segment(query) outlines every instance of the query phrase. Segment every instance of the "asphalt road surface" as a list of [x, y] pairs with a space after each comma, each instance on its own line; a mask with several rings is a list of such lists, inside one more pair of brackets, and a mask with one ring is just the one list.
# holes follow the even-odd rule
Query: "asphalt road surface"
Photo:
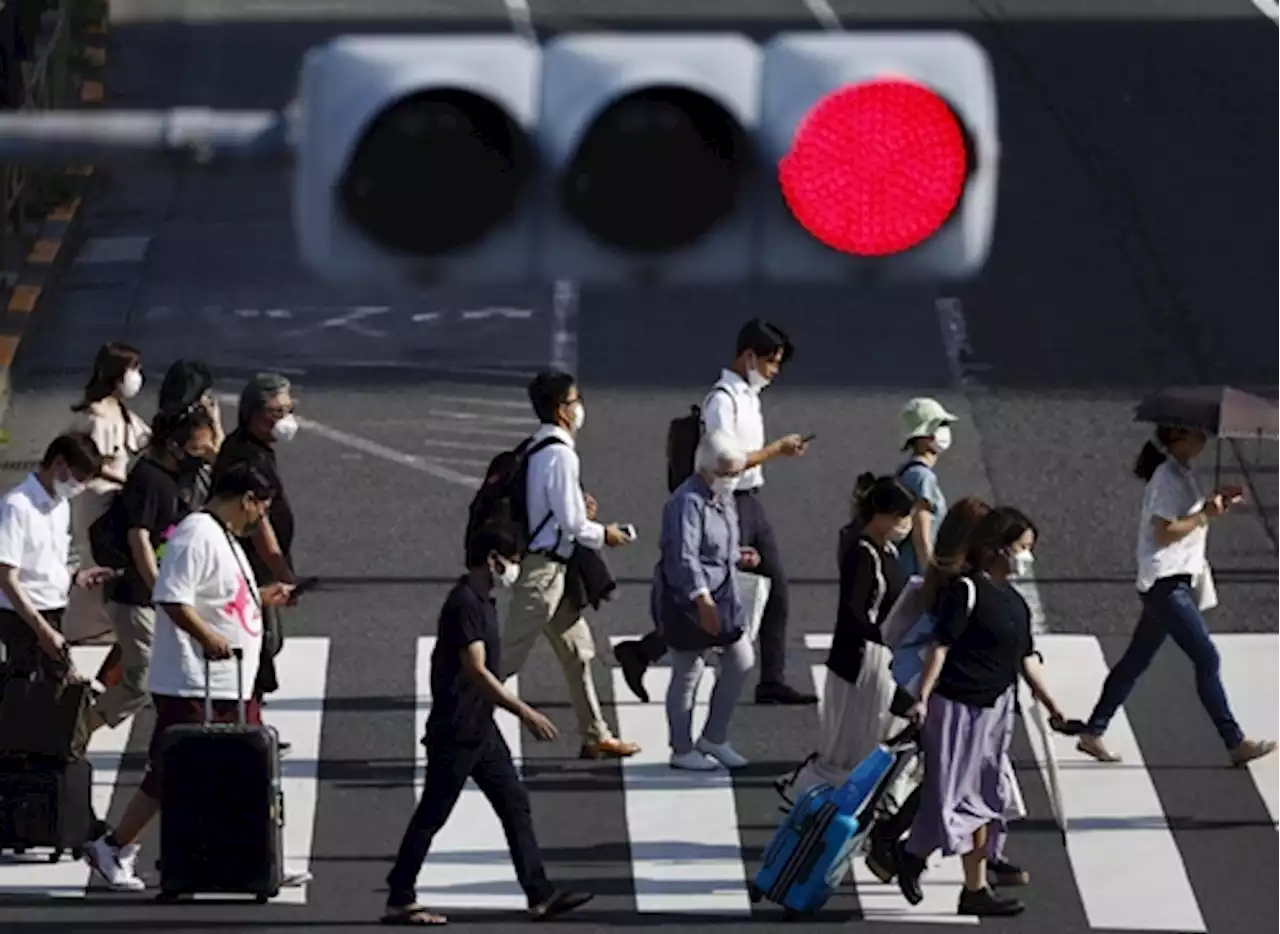
[[[0, 928], [7, 932], [361, 931], [379, 913], [388, 863], [414, 800], [413, 779], [424, 703], [415, 684], [442, 596], [456, 574], [465, 504], [485, 462], [531, 427], [521, 381], [556, 357], [579, 372], [590, 412], [581, 441], [585, 479], [607, 518], [637, 523], [641, 541], [610, 556], [623, 587], [594, 622], [606, 666], [608, 638], [647, 630], [647, 584], [662, 497], [665, 426], [713, 380], [743, 319], [765, 313], [791, 330], [800, 352], [765, 400], [769, 431], [819, 435], [805, 460], [769, 467], [766, 497], [793, 579], [791, 680], [810, 684], [835, 606], [834, 538], [856, 473], [894, 467], [896, 410], [911, 394], [935, 394], [963, 417], [940, 473], [950, 498], [975, 493], [1026, 508], [1042, 527], [1037, 569], [1045, 648], [1063, 701], [1082, 717], [1135, 620], [1132, 544], [1140, 488], [1128, 472], [1145, 432], [1129, 420], [1136, 396], [1163, 383], [1222, 382], [1277, 395], [1276, 26], [1248, 2], [839, 2], [664, 3], [654, 0], [592, 4], [531, 0], [537, 29], [738, 27], [758, 36], [838, 18], [848, 25], [953, 25], [980, 38], [997, 68], [1003, 153], [995, 251], [981, 278], [958, 292], [899, 291], [868, 296], [814, 288], [553, 293], [549, 288], [345, 293], [308, 279], [293, 256], [285, 176], [275, 171], [111, 172], [89, 210], [76, 263], [21, 350], [4, 482], [10, 485], [60, 427], [97, 344], [115, 338], [139, 344], [155, 377], [178, 355], [207, 358], [233, 393], [246, 372], [276, 367], [296, 379], [304, 430], [281, 458], [299, 520], [298, 569], [324, 582], [290, 618], [283, 691], [267, 711], [294, 747], [286, 765], [290, 861], [309, 861], [316, 882], [270, 906], [163, 906], [86, 887], [81, 867], [0, 862]], [[1123, 769], [1090, 768], [1061, 746], [1066, 836], [1054, 827], [1031, 729], [1014, 746], [1029, 818], [1016, 826], [1010, 854], [1033, 873], [1028, 912], [1010, 930], [1275, 931], [1277, 769], [1232, 770], [1196, 701], [1187, 661], [1168, 649], [1135, 693], [1113, 738], [1130, 751]], [[553, 876], [600, 893], [565, 929], [777, 928], [776, 910], [746, 905], [744, 885], [779, 817], [770, 781], [813, 748], [815, 712], [742, 706], [733, 739], [754, 764], [732, 780], [678, 779], [666, 769], [661, 704], [636, 705], [603, 665], [597, 676], [609, 713], [647, 754], [625, 765], [577, 762], [566, 695], [546, 647], [538, 647], [518, 689], [567, 731], [560, 742], [521, 749], [541, 840]], [[344, 31], [509, 29], [509, 11], [496, 0], [463, 3], [173, 2], [116, 3], [108, 88], [113, 106], [277, 107], [290, 99], [302, 50]], [[1216, 526], [1210, 550], [1223, 605], [1211, 615], [1234, 705], [1247, 730], [1275, 736], [1277, 724], [1276, 447], [1225, 446], [1222, 473], [1248, 486], [1251, 504]], [[521, 926], [500, 840], [482, 805], [461, 814], [421, 878], [422, 896], [495, 933]], [[134, 783], [150, 720], [144, 713], [132, 732], [95, 739], [99, 805], [116, 818]], [[889, 888], [844, 890], [808, 932], [861, 913], [874, 934], [927, 930]], [[955, 865], [940, 865], [926, 909], [935, 922], [954, 910]]]

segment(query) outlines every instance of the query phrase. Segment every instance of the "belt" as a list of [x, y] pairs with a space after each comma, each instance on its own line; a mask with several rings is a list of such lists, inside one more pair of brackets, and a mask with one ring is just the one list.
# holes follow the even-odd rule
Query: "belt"
[[550, 549], [527, 550], [526, 554], [542, 557], [554, 563], [566, 565], [569, 563], [569, 559]]
[[751, 496], [757, 494], [761, 488], [759, 487], [744, 490], [740, 489], [734, 491], [735, 496]]

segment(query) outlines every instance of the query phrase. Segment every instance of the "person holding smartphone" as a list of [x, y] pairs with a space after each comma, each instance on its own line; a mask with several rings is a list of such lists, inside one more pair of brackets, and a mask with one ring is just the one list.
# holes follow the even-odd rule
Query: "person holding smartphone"
[[1102, 741], [1108, 725], [1167, 638], [1172, 638], [1193, 663], [1198, 695], [1229, 753], [1232, 764], [1239, 767], [1276, 751], [1274, 740], [1247, 738], [1232, 713], [1220, 674], [1220, 660], [1202, 613], [1218, 604], [1206, 555], [1208, 526], [1244, 499], [1242, 488], [1224, 488], [1205, 497], [1190, 466], [1207, 444], [1205, 431], [1161, 424], [1142, 449], [1133, 473], [1146, 482], [1137, 539], [1138, 589], [1143, 610], [1127, 650], [1109, 674], [1087, 726], [1078, 741], [1078, 750], [1103, 763], [1121, 761]]

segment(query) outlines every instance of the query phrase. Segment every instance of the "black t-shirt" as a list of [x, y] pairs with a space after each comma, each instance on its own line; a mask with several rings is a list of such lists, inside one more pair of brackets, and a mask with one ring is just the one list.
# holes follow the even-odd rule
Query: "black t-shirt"
[[835, 674], [851, 684], [857, 680], [867, 641], [883, 644], [879, 621], [895, 603], [904, 586], [904, 576], [894, 548], [879, 546], [865, 535], [843, 543], [839, 581], [840, 596], [836, 624], [826, 665]]
[[460, 654], [466, 647], [476, 642], [485, 644], [486, 668], [500, 678], [500, 631], [496, 608], [492, 598], [479, 592], [464, 575], [451, 590], [440, 613], [437, 628], [437, 638], [431, 661], [431, 684], [432, 704], [427, 724], [427, 732], [461, 743], [478, 743], [493, 726], [494, 705], [482, 693], [474, 681], [462, 671]]
[[[291, 562], [291, 549], [294, 536], [294, 516], [278, 471], [274, 448], [256, 438], [247, 428], [241, 427], [227, 435], [219, 451], [214, 468], [215, 481], [220, 472], [236, 464], [247, 463], [256, 468], [268, 478], [276, 491], [268, 517], [286, 561]], [[258, 583], [263, 586], [275, 579], [258, 554], [256, 548], [250, 539], [241, 539], [241, 544], [248, 557]]]
[[967, 612], [968, 591], [963, 579], [953, 579], [940, 596], [937, 606], [935, 636], [938, 642], [950, 648], [935, 691], [950, 700], [978, 707], [992, 707], [1020, 676], [1022, 660], [1034, 652], [1030, 611], [1022, 597], [1011, 584], [998, 585], [981, 573], [967, 577], [976, 585], [976, 600], [972, 613]]
[[[178, 476], [150, 457], [144, 456], [134, 464], [119, 495], [119, 501], [126, 537], [129, 530], [144, 529], [149, 533], [158, 563], [168, 536], [189, 510], [181, 499]], [[135, 606], [151, 605], [151, 592], [144, 582], [130, 551], [130, 561], [123, 574], [114, 584], [110, 596], [115, 602]]]

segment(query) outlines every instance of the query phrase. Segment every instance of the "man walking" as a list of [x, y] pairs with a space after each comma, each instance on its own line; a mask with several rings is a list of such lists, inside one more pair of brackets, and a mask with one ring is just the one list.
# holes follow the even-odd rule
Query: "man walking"
[[496, 706], [516, 715], [537, 741], [552, 741], [558, 734], [551, 720], [505, 690], [499, 679], [501, 646], [493, 587], [511, 587], [522, 572], [515, 536], [495, 528], [482, 528], [467, 542], [467, 572], [455, 583], [440, 613], [431, 665], [432, 706], [425, 729], [427, 764], [422, 796], [404, 835], [388, 880], [389, 895], [382, 923], [407, 926], [444, 924], [447, 919], [415, 901], [416, 879], [435, 836], [446, 823], [467, 780], [472, 778], [495, 810], [504, 829], [519, 883], [528, 897], [530, 914], [535, 921], [548, 921], [588, 902], [591, 895], [556, 889], [547, 878], [532, 825], [529, 797], [516, 772], [511, 752], [493, 718]]
[[640, 747], [614, 737], [604, 719], [590, 668], [596, 652], [593, 634], [573, 600], [564, 600], [568, 563], [576, 546], [595, 550], [627, 544], [629, 540], [617, 525], [604, 525], [594, 520], [594, 500], [589, 502], [580, 485], [580, 463], [575, 440], [585, 421], [584, 400], [572, 375], [550, 371], [538, 374], [528, 386], [528, 395], [541, 426], [531, 438], [526, 464], [525, 507], [530, 536], [528, 552], [521, 564], [521, 574], [513, 590], [510, 612], [502, 637], [503, 682], [521, 670], [540, 633], [546, 636], [564, 673], [582, 741], [580, 757], [590, 759], [631, 757]]
[[[759, 560], [754, 572], [770, 579], [770, 589], [759, 631], [760, 679], [754, 695], [757, 704], [807, 705], [817, 703], [816, 695], [799, 691], [785, 682], [786, 634], [789, 603], [787, 580], [774, 533], [758, 495], [764, 484], [763, 464], [777, 457], [803, 456], [807, 447], [800, 435], [792, 434], [766, 444], [760, 393], [771, 384], [794, 351], [790, 340], [780, 328], [759, 317], [746, 323], [738, 333], [735, 357], [730, 367], [724, 370], [702, 405], [703, 436], [723, 431], [740, 449], [748, 452], [745, 471], [731, 484], [738, 514], [741, 546], [757, 551]], [[613, 650], [629, 687], [642, 702], [649, 699], [643, 684], [643, 672], [665, 654], [667, 647], [660, 633], [655, 630], [642, 639], [619, 643]]]

